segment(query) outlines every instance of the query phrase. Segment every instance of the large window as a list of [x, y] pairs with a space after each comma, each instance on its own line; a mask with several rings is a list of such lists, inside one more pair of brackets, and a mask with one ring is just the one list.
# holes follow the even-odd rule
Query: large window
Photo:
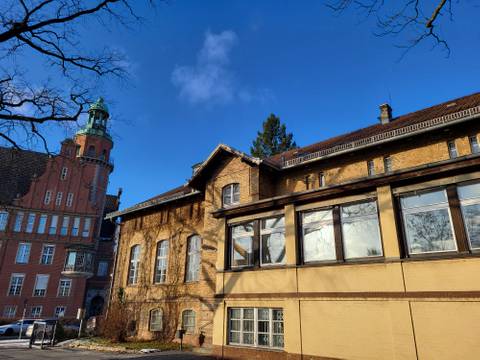
[[17, 307], [14, 305], [6, 305], [4, 308], [3, 317], [6, 318], [15, 318], [16, 312]]
[[222, 190], [222, 200], [223, 206], [229, 206], [237, 204], [240, 202], [240, 184], [236, 183], [232, 184], [230, 184], [225, 186]]
[[157, 331], [161, 331], [163, 327], [163, 317], [162, 310], [160, 309], [154, 309], [150, 311], [149, 331], [155, 332]]
[[66, 310], [66, 306], [56, 306], [54, 313], [54, 317], [57, 318], [63, 318], [65, 316]]
[[271, 218], [261, 220], [261, 226], [260, 230], [261, 244], [260, 248], [261, 256], [261, 265], [268, 265], [285, 264], [285, 231], [284, 216]]
[[453, 251], [457, 249], [446, 190], [442, 189], [434, 191], [425, 192], [404, 196], [400, 198], [406, 240], [409, 254], [431, 253], [436, 252]]
[[31, 245], [30, 243], [19, 243], [18, 250], [17, 248], [16, 261], [14, 261], [18, 264], [27, 264], [29, 260]]
[[33, 296], [38, 296], [42, 297], [46, 295], [49, 277], [49, 275], [39, 274], [37, 274], [36, 277], [35, 285], [33, 293]]
[[234, 345], [242, 345], [275, 348], [282, 349], [284, 346], [284, 334], [283, 309], [261, 308], [229, 308], [228, 313], [228, 343]]
[[13, 296], [17, 296], [21, 295], [21, 293], [25, 277], [25, 274], [18, 274], [15, 273], [11, 275], [11, 276], [9, 288], [8, 295]]
[[138, 279], [139, 264], [140, 258], [140, 249], [141, 251], [140, 245], [134, 245], [131, 249], [130, 255], [129, 268], [127, 283], [127, 284], [132, 285], [137, 283]]
[[335, 239], [334, 232], [333, 213], [332, 209], [328, 209], [324, 210], [311, 211], [302, 213], [301, 219], [302, 225], [302, 236], [303, 240], [302, 244], [303, 250], [303, 258], [304, 262], [322, 261], [329, 260], [336, 260]]
[[64, 216], [62, 221], [62, 225], [60, 231], [60, 235], [65, 236], [69, 233], [68, 232], [70, 217], [68, 216]]
[[73, 222], [72, 231], [72, 233], [71, 231], [72, 236], [78, 236], [79, 232], [80, 222], [80, 217], [75, 217]]
[[40, 263], [46, 265], [52, 264], [55, 249], [55, 245], [43, 245], [42, 250], [41, 258]]
[[184, 310], [182, 313], [182, 319], [181, 328], [185, 330], [187, 334], [191, 334], [195, 333], [195, 328], [196, 316], [195, 311], [191, 310]]
[[340, 209], [342, 233], [344, 258], [349, 259], [382, 256], [383, 254], [378, 219], [377, 206], [375, 201], [364, 202], [341, 206]]
[[42, 313], [42, 306], [32, 306], [31, 309], [30, 316], [33, 318], [40, 318]]
[[470, 247], [473, 250], [480, 249], [480, 183], [475, 183], [473, 184], [469, 184], [458, 186], [457, 190], [465, 226]]
[[166, 283], [166, 276], [168, 264], [168, 256], [169, 244], [168, 240], [163, 240], [157, 243], [156, 260], [155, 266], [154, 283]]
[[91, 222], [91, 218], [85, 218], [84, 220], [84, 224], [82, 233], [82, 237], [88, 237], [90, 233]]
[[[256, 265], [266, 266], [273, 265], [280, 265], [285, 263], [285, 231], [284, 216], [272, 217], [231, 226], [230, 230], [229, 253], [229, 263], [231, 268], [246, 267]], [[259, 248], [259, 251], [254, 250]]]
[[201, 238], [197, 235], [193, 235], [187, 239], [187, 251], [186, 268], [186, 272], [185, 281], [189, 282], [190, 281], [197, 281], [199, 277], [200, 266], [201, 254]]
[[4, 231], [6, 229], [8, 218], [8, 212], [6, 211], [0, 211], [0, 231]]

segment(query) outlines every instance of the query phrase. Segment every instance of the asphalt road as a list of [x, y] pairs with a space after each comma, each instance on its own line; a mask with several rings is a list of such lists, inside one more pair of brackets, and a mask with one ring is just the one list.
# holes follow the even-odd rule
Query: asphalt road
[[190, 353], [181, 353], [177, 351], [160, 352], [146, 355], [120, 354], [115, 354], [80, 350], [62, 349], [50, 349], [46, 350], [34, 349], [1, 349], [0, 359], [5, 360], [37, 360], [41, 359], [82, 360], [112, 360], [119, 359], [130, 360], [130, 359], [149, 360], [213, 360], [209, 357]]

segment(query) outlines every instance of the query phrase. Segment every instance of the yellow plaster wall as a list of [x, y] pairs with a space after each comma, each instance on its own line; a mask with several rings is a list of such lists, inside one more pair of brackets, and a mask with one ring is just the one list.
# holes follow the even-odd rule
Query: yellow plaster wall
[[416, 339], [418, 351], [418, 358], [422, 360], [476, 360], [480, 358], [480, 343], [479, 339], [480, 329], [480, 302], [464, 302], [460, 301], [444, 302], [430, 302], [412, 302], [412, 311], [414, 322]]
[[405, 278], [405, 282], [407, 291], [480, 291], [480, 283], [479, 279], [480, 269], [480, 258], [466, 258], [464, 259], [451, 259], [428, 261], [415, 261], [403, 263]]
[[338, 265], [315, 267], [306, 267], [298, 269], [298, 292], [304, 292], [389, 292], [403, 291], [404, 290], [400, 263], [375, 263], [373, 264], [364, 264]]
[[415, 359], [415, 350], [409, 312], [408, 303], [403, 301], [318, 301], [301, 301], [302, 346], [304, 355], [312, 355], [338, 359], [360, 360]]
[[273, 269], [261, 271], [253, 271], [231, 272], [225, 273], [224, 276], [223, 293], [230, 293], [242, 294], [247, 293], [271, 293], [294, 292], [296, 291], [296, 283], [295, 268], [279, 268], [277, 269]]

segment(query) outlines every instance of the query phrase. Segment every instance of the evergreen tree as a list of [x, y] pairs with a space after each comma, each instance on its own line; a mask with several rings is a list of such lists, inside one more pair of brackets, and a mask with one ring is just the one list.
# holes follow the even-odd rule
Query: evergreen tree
[[272, 114], [263, 123], [263, 131], [257, 132], [257, 136], [250, 149], [251, 155], [260, 158], [264, 158], [292, 149], [297, 148], [295, 141], [293, 141], [293, 133], [287, 133], [285, 124], [281, 124], [280, 118]]

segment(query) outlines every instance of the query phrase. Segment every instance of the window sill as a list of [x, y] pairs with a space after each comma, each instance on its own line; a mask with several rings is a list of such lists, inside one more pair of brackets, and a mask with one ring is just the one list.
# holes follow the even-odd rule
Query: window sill
[[231, 348], [248, 349], [255, 351], [259, 351], [257, 350], [263, 351], [282, 352], [286, 351], [282, 348], [279, 348], [263, 346], [248, 345], [236, 344], [226, 344], [223, 346]]

